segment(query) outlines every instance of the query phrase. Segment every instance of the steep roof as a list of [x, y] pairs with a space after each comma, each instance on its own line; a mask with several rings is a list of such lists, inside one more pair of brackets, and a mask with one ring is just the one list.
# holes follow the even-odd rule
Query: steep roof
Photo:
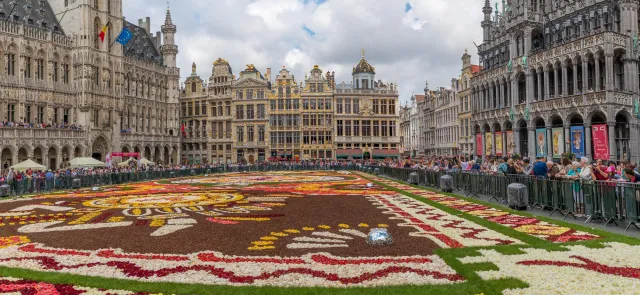
[[0, 20], [11, 20], [19, 22], [29, 26], [36, 27], [48, 30], [51, 30], [57, 33], [64, 34], [64, 32], [47, 0], [15, 0], [13, 1], [0, 1]]
[[479, 72], [482, 68], [478, 65], [471, 65], [471, 68], [472, 74], [475, 74]]
[[416, 102], [423, 102], [425, 99], [425, 95], [416, 95], [418, 94], [414, 95], [416, 100]]
[[124, 25], [132, 32], [133, 36], [132, 38], [124, 47], [125, 56], [135, 57], [142, 60], [149, 61], [157, 63], [162, 64], [162, 57], [149, 36], [148, 32], [143, 28], [126, 21], [125, 21]]

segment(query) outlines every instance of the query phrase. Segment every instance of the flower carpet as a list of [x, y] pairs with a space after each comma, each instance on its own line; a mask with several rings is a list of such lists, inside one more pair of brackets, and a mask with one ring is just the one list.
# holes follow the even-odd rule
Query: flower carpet
[[[248, 289], [218, 289], [230, 287], [295, 287], [318, 288], [391, 287], [390, 292], [403, 293], [408, 285], [423, 286], [428, 292], [459, 294], [562, 294], [568, 283], [578, 284], [580, 277], [593, 279], [580, 294], [585, 294], [601, 280], [615, 282], [611, 289], [622, 295], [640, 281], [640, 260], [632, 258], [638, 250], [633, 242], [586, 229], [578, 229], [531, 217], [527, 217], [457, 198], [438, 194], [367, 174], [327, 171], [299, 172], [277, 172], [230, 173], [106, 187], [44, 194], [22, 199], [0, 201], [0, 294], [147, 294], [154, 293], [199, 294], [244, 293]], [[394, 239], [392, 245], [376, 246], [367, 243], [368, 232], [375, 228], [386, 228]], [[90, 276], [87, 287], [81, 284], [83, 276]], [[545, 281], [555, 277], [554, 285]]]

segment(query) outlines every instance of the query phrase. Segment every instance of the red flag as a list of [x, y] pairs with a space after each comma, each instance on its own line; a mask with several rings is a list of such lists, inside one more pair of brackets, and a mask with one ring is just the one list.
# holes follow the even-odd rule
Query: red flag
[[186, 124], [182, 123], [181, 128], [181, 130], [183, 137], [186, 137], [185, 125]]

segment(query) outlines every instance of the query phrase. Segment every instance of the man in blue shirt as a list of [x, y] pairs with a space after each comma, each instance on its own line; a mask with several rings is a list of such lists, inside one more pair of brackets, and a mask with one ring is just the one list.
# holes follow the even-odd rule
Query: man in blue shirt
[[535, 176], [546, 177], [548, 172], [549, 172], [547, 165], [545, 162], [545, 158], [543, 157], [540, 158], [539, 157], [533, 167], [533, 175]]

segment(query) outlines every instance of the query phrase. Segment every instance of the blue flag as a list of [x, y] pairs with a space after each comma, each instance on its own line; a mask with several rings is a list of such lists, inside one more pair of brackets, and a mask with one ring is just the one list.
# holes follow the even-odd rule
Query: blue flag
[[116, 41], [121, 44], [124, 45], [125, 45], [132, 39], [133, 35], [131, 31], [127, 28], [125, 26], [119, 35]]

